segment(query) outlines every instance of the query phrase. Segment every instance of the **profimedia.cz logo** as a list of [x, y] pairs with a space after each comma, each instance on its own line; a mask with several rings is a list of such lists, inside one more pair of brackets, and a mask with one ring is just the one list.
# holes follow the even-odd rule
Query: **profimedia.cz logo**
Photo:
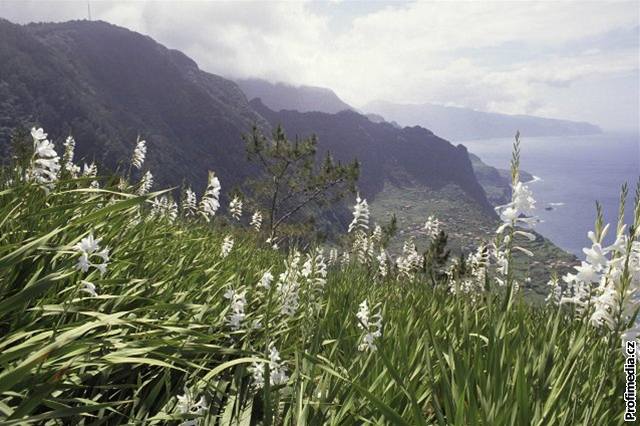
[[625, 353], [626, 359], [624, 364], [624, 368], [626, 383], [624, 396], [625, 406], [625, 411], [624, 418], [625, 422], [636, 422], [636, 340], [625, 342]]

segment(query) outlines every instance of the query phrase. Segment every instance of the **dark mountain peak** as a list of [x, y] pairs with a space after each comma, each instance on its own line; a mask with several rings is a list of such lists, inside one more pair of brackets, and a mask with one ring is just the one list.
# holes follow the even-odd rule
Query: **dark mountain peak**
[[290, 137], [296, 136], [305, 137], [315, 134], [318, 138], [320, 151], [330, 150], [335, 159], [345, 162], [356, 158], [362, 163], [361, 178], [358, 185], [362, 194], [371, 199], [383, 188], [386, 181], [402, 184], [408, 180], [414, 183], [437, 189], [449, 184], [457, 185], [488, 214], [493, 215], [493, 210], [475, 176], [466, 149], [460, 146], [456, 147], [447, 141], [436, 136], [430, 130], [417, 126], [400, 129], [387, 122], [377, 123], [371, 121], [366, 116], [353, 111], [344, 111], [334, 114], [319, 112], [301, 112], [293, 110], [274, 111], [265, 106], [260, 99], [253, 99], [250, 104], [257, 112], [274, 126], [282, 125]]
[[245, 96], [235, 83], [218, 76], [200, 71], [195, 62], [180, 52], [166, 48], [149, 37], [101, 21], [72, 21], [62, 23], [19, 26], [7, 23], [0, 26], [0, 147], [7, 147], [10, 130], [18, 126], [36, 124], [44, 126], [50, 135], [59, 136], [73, 134], [77, 141], [77, 156], [96, 159], [107, 167], [113, 168], [129, 159], [137, 136], [141, 135], [148, 142], [149, 150], [147, 165], [155, 175], [159, 186], [179, 185], [185, 180], [193, 183], [199, 191], [205, 184], [208, 169], [215, 170], [225, 185], [234, 185], [252, 173], [247, 168], [241, 135], [254, 123], [267, 124], [249, 106]]

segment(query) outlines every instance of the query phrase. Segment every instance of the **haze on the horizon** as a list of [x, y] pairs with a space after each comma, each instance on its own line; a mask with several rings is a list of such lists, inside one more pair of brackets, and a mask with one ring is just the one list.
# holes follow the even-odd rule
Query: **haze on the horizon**
[[[340, 2], [166, 2], [93, 1], [89, 4], [93, 20], [102, 20], [146, 34], [169, 47], [181, 50], [198, 62], [202, 69], [231, 78], [256, 78], [332, 88], [345, 101], [357, 107], [378, 99], [401, 103], [436, 103], [511, 114], [526, 114], [591, 122], [609, 130], [638, 130], [640, 79], [640, 9], [637, 2]], [[19, 23], [57, 21], [88, 18], [87, 1], [26, 1], [0, 0], [0, 17]]]

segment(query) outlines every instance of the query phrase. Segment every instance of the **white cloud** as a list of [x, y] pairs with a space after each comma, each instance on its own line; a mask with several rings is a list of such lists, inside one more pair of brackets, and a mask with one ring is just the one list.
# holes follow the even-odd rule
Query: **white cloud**
[[[400, 3], [356, 14], [351, 23], [337, 32], [331, 23], [358, 5], [347, 2], [329, 5], [320, 12], [305, 2], [92, 2], [92, 16], [148, 34], [170, 47], [182, 50], [197, 61], [203, 69], [226, 76], [256, 77], [330, 87], [349, 102], [359, 105], [374, 99], [408, 102], [437, 102], [512, 113], [556, 113], [572, 118], [592, 119], [598, 116], [597, 108], [591, 112], [566, 106], [558, 111], [552, 104], [577, 82], [600, 82], [609, 78], [619, 81], [621, 76], [638, 77], [638, 43], [632, 46], [607, 45], [607, 36], [613, 31], [638, 31], [639, 21], [636, 2], [510, 2], [424, 2]], [[86, 13], [86, 3], [8, 2], [0, 2], [0, 15], [18, 21], [77, 18]], [[609, 85], [612, 97], [631, 96], [619, 85]], [[573, 96], [584, 96], [583, 106], [589, 103], [589, 93], [571, 92]], [[601, 43], [592, 47], [589, 42], [596, 39]]]

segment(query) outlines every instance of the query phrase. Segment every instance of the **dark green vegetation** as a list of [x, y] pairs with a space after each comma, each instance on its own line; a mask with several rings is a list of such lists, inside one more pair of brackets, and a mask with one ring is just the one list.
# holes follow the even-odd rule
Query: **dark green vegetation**
[[[262, 173], [247, 185], [249, 197], [258, 208], [267, 213], [266, 224], [270, 241], [276, 237], [280, 228], [288, 226], [288, 237], [293, 236], [292, 227], [297, 223], [313, 221], [315, 215], [309, 213], [315, 209], [326, 210], [328, 205], [337, 203], [349, 193], [354, 194], [359, 174], [359, 167], [357, 160], [345, 165], [335, 162], [328, 151], [318, 168], [317, 139], [313, 136], [303, 139], [289, 140], [281, 127], [277, 126], [269, 139], [255, 127], [245, 138], [248, 157]], [[314, 230], [306, 230], [307, 235]]]
[[[372, 270], [353, 264], [344, 268], [332, 267], [323, 288], [302, 286], [299, 310], [292, 316], [281, 315], [275, 285], [268, 292], [255, 284], [269, 267], [276, 277], [283, 269], [284, 256], [260, 245], [263, 239], [243, 230], [193, 220], [149, 218], [146, 198], [130, 195], [131, 188], [88, 189], [88, 180], [62, 182], [47, 196], [34, 185], [19, 184], [0, 188], [0, 419], [3, 424], [177, 424], [187, 416], [177, 413], [177, 398], [187, 390], [205, 398], [206, 410], [200, 424], [406, 424], [467, 425], [471, 424], [598, 425], [621, 424], [623, 379], [619, 335], [603, 336], [567, 309], [530, 306], [517, 297], [505, 306], [503, 293], [487, 293], [476, 297], [450, 294], [445, 286], [422, 278], [377, 280]], [[285, 385], [252, 388], [250, 362], [266, 358], [270, 342], [278, 349], [289, 378]], [[110, 250], [110, 262], [104, 276], [92, 269], [86, 274], [75, 269], [79, 253], [72, 247], [91, 232]], [[383, 328], [374, 353], [357, 351], [362, 334], [355, 314], [364, 299], [374, 311], [381, 311]], [[222, 294], [229, 289], [246, 289], [246, 316], [239, 331], [228, 328], [230, 302]], [[237, 242], [226, 259], [219, 254], [223, 236], [233, 234]], [[96, 284], [95, 298], [80, 289], [88, 281]], [[252, 326], [254, 319], [261, 322], [259, 329]]]

